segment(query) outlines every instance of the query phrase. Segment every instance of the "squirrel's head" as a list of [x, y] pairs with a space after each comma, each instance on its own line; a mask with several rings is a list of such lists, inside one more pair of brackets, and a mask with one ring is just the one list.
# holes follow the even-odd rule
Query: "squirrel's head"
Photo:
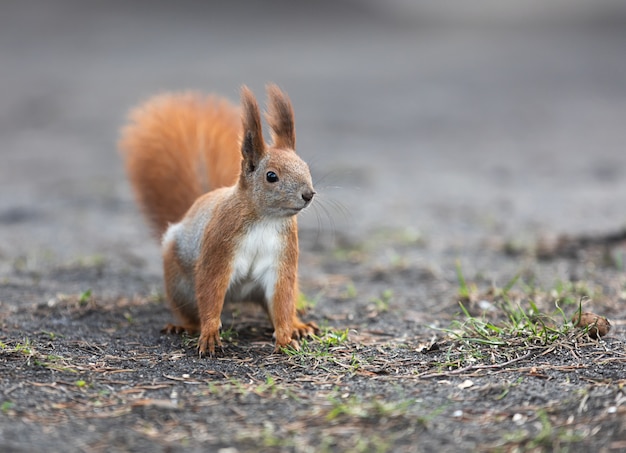
[[241, 95], [243, 114], [243, 134], [241, 148], [243, 158], [239, 186], [249, 192], [259, 215], [273, 217], [284, 217], [293, 216], [309, 205], [315, 194], [308, 165], [295, 153], [295, 132], [293, 108], [288, 97], [274, 84], [267, 87], [269, 99], [266, 118], [270, 127], [273, 143], [269, 147], [264, 143], [259, 109], [255, 97], [247, 87], [243, 86]]

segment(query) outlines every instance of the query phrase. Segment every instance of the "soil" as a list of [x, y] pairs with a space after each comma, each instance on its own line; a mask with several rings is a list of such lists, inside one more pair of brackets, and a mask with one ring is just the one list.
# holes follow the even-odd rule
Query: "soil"
[[[0, 450], [5, 451], [506, 451], [622, 451], [626, 449], [626, 297], [625, 255], [626, 155], [626, 83], [626, 8], [618, 1], [519, 2], [506, 6], [483, 0], [468, 8], [397, 0], [380, 7], [378, 2], [315, 2], [315, 7], [284, 2], [211, 4], [99, 2], [26, 2], [4, 7], [0, 20], [0, 144]], [[266, 81], [275, 81], [290, 93], [296, 112], [299, 152], [311, 165], [319, 196], [300, 220], [302, 316], [322, 326], [321, 337], [303, 341], [300, 349], [274, 353], [269, 322], [256, 306], [236, 305], [224, 312], [223, 348], [213, 357], [198, 357], [194, 337], [161, 334], [160, 328], [172, 320], [163, 293], [158, 249], [135, 206], [116, 151], [117, 132], [130, 105], [160, 90], [191, 89], [220, 92], [234, 99], [242, 82], [260, 94]], [[608, 318], [612, 328], [599, 340], [568, 322], [580, 308]]]

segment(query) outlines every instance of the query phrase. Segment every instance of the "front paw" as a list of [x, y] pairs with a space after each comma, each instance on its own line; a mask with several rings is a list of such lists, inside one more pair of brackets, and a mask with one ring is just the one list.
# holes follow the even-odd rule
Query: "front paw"
[[207, 351], [210, 356], [215, 356], [215, 347], [217, 346], [221, 347], [222, 345], [219, 331], [219, 327], [216, 328], [206, 329], [204, 327], [198, 341], [198, 351], [200, 356], [206, 355]]

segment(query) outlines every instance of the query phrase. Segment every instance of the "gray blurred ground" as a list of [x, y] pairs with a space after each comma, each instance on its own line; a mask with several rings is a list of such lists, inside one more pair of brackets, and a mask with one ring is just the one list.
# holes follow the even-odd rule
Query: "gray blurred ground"
[[[17, 258], [43, 256], [61, 261], [100, 254], [113, 261], [121, 255], [148, 259], [150, 272], [158, 273], [158, 253], [133, 205], [116, 150], [117, 133], [130, 106], [161, 90], [194, 89], [219, 92], [237, 101], [239, 85], [246, 83], [261, 95], [265, 82], [274, 81], [290, 93], [296, 110], [299, 152], [311, 163], [332, 222], [318, 209], [326, 229], [363, 233], [383, 227], [412, 227], [439, 243], [498, 235], [507, 237], [562, 232], [603, 232], [623, 227], [626, 217], [626, 4], [619, 1], [498, 2], [370, 1], [310, 2], [119, 2], [41, 1], [5, 2], [0, 8], [0, 248], [4, 268]], [[303, 228], [318, 228], [318, 216], [312, 211], [302, 218]]]
[[[490, 445], [527, 449], [572, 447], [602, 452], [623, 449], [623, 383], [624, 294], [623, 253], [608, 265], [594, 255], [544, 261], [502, 253], [502, 241], [529, 241], [562, 233], [605, 234], [623, 229], [626, 219], [626, 2], [616, 0], [338, 1], [193, 2], [49, 1], [17, 1], [0, 5], [0, 317], [1, 363], [0, 451], [204, 451], [222, 446], [254, 451], [264, 446], [258, 439], [286, 441], [282, 450], [348, 450], [350, 445], [379, 446], [376, 440], [387, 441], [390, 450], [475, 451]], [[320, 195], [301, 219], [303, 289], [317, 304], [309, 315], [320, 323], [358, 333], [346, 349], [367, 374], [344, 378], [340, 392], [371, 401], [396, 401], [416, 394], [419, 401], [401, 417], [382, 417], [383, 428], [357, 416], [329, 421], [328, 390], [348, 373], [340, 361], [333, 368], [293, 366], [295, 360], [270, 354], [269, 336], [242, 327], [242, 344], [229, 344], [224, 359], [198, 360], [192, 346], [179, 338], [160, 335], [158, 328], [170, 319], [162, 299], [150, 297], [162, 288], [159, 252], [134, 204], [115, 145], [128, 108], [158, 91], [189, 89], [219, 92], [237, 101], [240, 84], [249, 84], [260, 96], [267, 81], [276, 82], [289, 93], [295, 106], [299, 152], [311, 165]], [[450, 381], [414, 380], [418, 362], [426, 375], [450, 362], [448, 354], [466, 355], [461, 347], [423, 355], [419, 346], [458, 315], [457, 258], [470, 282], [502, 285], [526, 270], [532, 285], [543, 278], [550, 288], [584, 288], [602, 288], [586, 306], [610, 317], [615, 327], [607, 339], [568, 353], [545, 351], [545, 363], [531, 359], [523, 365], [545, 366], [547, 375], [487, 373], [476, 378], [476, 393], [459, 395], [456, 368]], [[230, 382], [273, 382], [274, 378], [297, 397], [284, 400], [281, 391], [230, 407], [237, 394], [227, 391]], [[354, 260], [331, 249], [333, 237], [371, 246]], [[218, 385], [207, 406], [206, 389], [177, 379], [159, 388], [149, 385], [178, 374]], [[142, 409], [131, 386], [160, 402], [181, 398], [181, 405]], [[390, 311], [372, 312], [373, 302], [393, 293]], [[267, 425], [273, 414], [293, 418], [295, 425]], [[397, 229], [425, 235], [425, 241], [405, 241]], [[390, 363], [403, 369], [405, 380], [385, 371]], [[323, 372], [321, 384], [293, 386]], [[523, 426], [515, 421], [520, 409], [530, 416]], [[554, 433], [540, 416], [551, 413]], [[98, 365], [118, 367], [108, 376]], [[386, 344], [395, 335], [408, 343]], [[36, 350], [25, 355], [23, 343]]]

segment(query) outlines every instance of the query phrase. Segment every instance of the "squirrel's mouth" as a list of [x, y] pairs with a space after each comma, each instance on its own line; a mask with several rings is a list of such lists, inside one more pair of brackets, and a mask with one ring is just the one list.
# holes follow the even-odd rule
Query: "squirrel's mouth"
[[310, 204], [308, 203], [305, 204], [305, 205], [298, 207], [287, 207], [283, 208], [285, 211], [295, 215], [296, 214], [300, 212]]

